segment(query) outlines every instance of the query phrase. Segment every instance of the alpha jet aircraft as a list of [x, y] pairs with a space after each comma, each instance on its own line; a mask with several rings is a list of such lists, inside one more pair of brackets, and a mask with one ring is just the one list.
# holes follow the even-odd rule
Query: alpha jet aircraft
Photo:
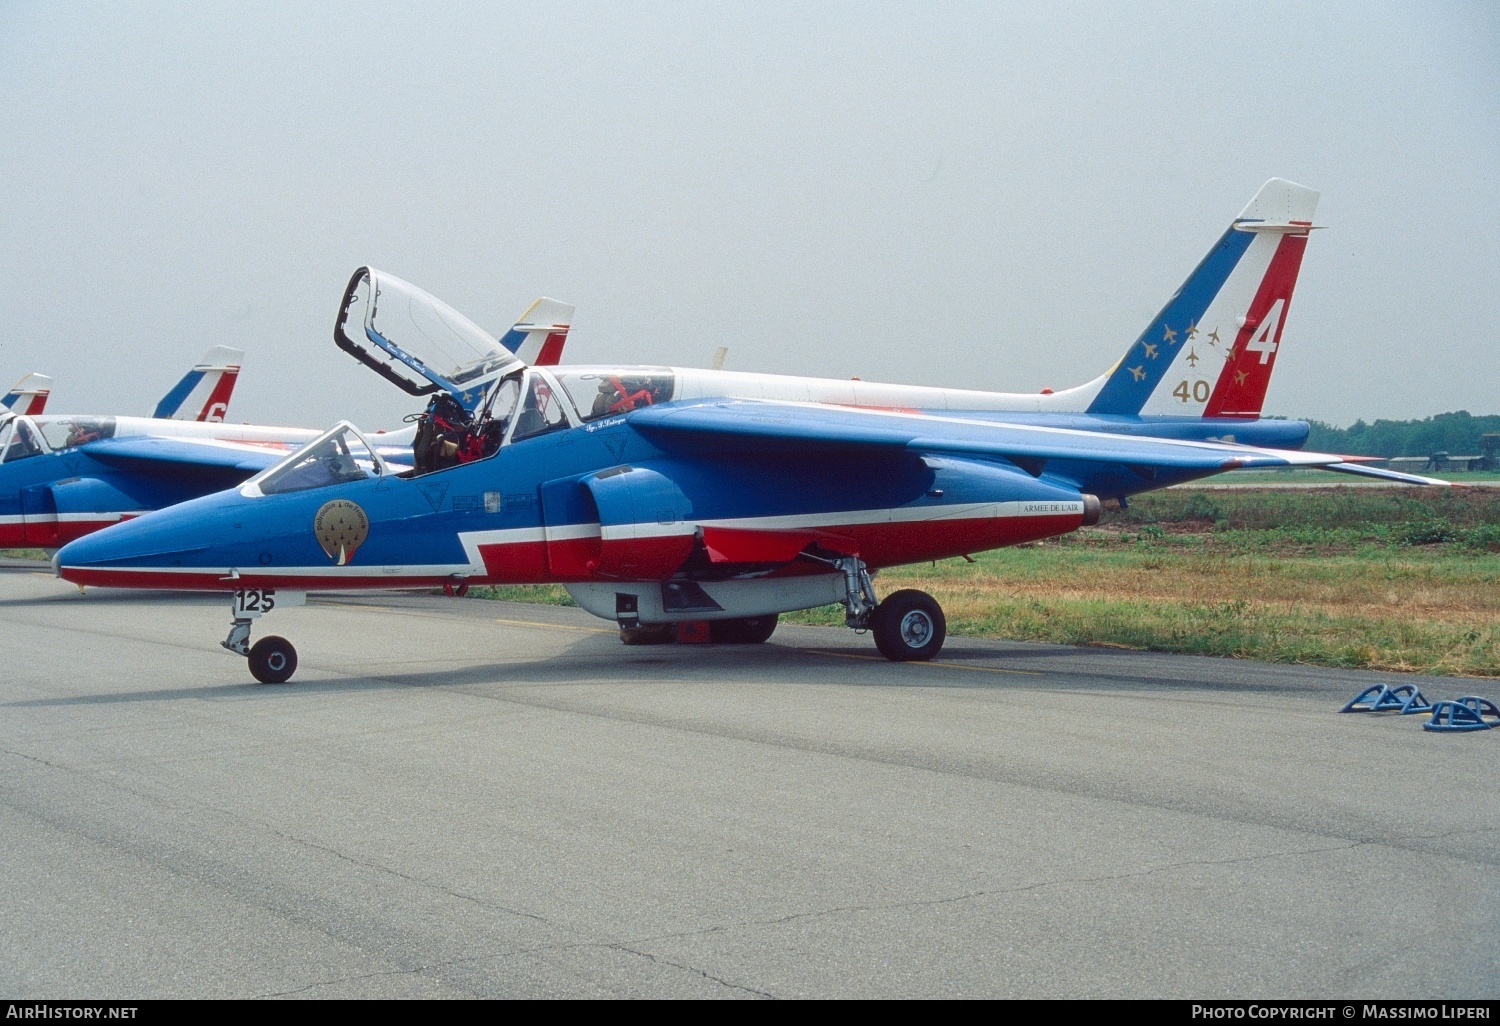
[[[1063, 534], [1097, 521], [1102, 501], [1239, 468], [1308, 466], [1426, 485], [1442, 482], [1360, 466], [1342, 457], [1210, 441], [1155, 438], [988, 419], [960, 407], [983, 393], [761, 376], [772, 399], [698, 395], [690, 380], [668, 368], [536, 367], [492, 353], [446, 380], [453, 387], [481, 390], [468, 428], [479, 441], [475, 459], [422, 461], [408, 471], [391, 466], [370, 439], [345, 422], [237, 488], [142, 517], [67, 545], [53, 560], [58, 575], [78, 584], [233, 592], [234, 621], [224, 647], [248, 657], [250, 673], [260, 682], [288, 681], [297, 666], [294, 646], [274, 635], [249, 644], [253, 620], [271, 608], [298, 604], [309, 590], [559, 582], [584, 609], [617, 623], [624, 641], [659, 638], [672, 623], [706, 622], [715, 641], [754, 643], [768, 639], [781, 612], [840, 602], [850, 628], [871, 630], [880, 653], [893, 660], [931, 659], [943, 645], [946, 628], [940, 605], [925, 593], [904, 589], [877, 601], [871, 574], [883, 567], [946, 558]], [[345, 348], [373, 344], [393, 356], [438, 333], [445, 345], [485, 350], [485, 335], [462, 315], [405, 282], [362, 267], [351, 280], [334, 331]]]

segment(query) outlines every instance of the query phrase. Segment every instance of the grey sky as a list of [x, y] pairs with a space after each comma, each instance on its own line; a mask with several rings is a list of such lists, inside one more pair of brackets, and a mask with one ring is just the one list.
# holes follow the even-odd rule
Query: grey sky
[[1267, 405], [1270, 412], [1332, 420], [1500, 412], [1500, 198], [1500, 5], [1488, 3], [786, 4], [317, 4], [0, 4], [0, 380], [36, 369], [56, 376], [55, 410], [143, 413], [210, 343], [236, 344], [248, 353], [230, 419], [318, 426], [339, 417], [389, 427], [414, 404], [332, 347], [331, 329], [343, 284], [365, 262], [424, 286], [497, 334], [541, 293], [579, 304], [569, 360], [704, 364], [725, 344], [729, 367], [1025, 391], [1080, 383], [1113, 363], [1263, 181], [1278, 175], [1322, 190], [1317, 232], [1308, 249]]

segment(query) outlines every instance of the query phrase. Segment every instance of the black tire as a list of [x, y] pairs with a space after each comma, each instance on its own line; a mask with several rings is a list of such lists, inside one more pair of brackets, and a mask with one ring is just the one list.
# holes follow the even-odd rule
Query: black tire
[[895, 592], [878, 604], [871, 618], [871, 626], [877, 648], [883, 656], [892, 661], [927, 661], [938, 655], [946, 636], [946, 621], [940, 606], [931, 596], [921, 591], [908, 589]]
[[296, 650], [288, 640], [277, 636], [268, 636], [255, 643], [248, 652], [248, 664], [251, 674], [257, 681], [267, 684], [278, 684], [287, 682], [294, 674], [298, 663]]
[[770, 614], [764, 616], [718, 620], [710, 621], [710, 642], [718, 644], [760, 644], [768, 640], [774, 632], [778, 624], [780, 614]]
[[649, 624], [631, 628], [620, 628], [619, 636], [622, 643], [629, 646], [667, 644], [675, 641], [675, 625], [669, 624]]

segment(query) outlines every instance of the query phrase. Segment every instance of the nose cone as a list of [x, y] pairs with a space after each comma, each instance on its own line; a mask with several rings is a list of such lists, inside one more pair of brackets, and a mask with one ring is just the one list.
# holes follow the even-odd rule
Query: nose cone
[[201, 498], [117, 524], [64, 545], [53, 557], [54, 574], [73, 583], [99, 586], [197, 588], [217, 586], [222, 573], [212, 566], [214, 540], [223, 511], [245, 501], [235, 492]]

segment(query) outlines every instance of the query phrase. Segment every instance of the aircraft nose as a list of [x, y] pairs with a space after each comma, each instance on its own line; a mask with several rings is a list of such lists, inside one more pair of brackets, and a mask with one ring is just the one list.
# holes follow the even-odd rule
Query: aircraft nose
[[192, 563], [194, 556], [210, 547], [215, 519], [212, 514], [218, 505], [195, 501], [119, 523], [71, 542], [61, 548], [54, 556], [54, 572], [63, 579], [80, 584], [106, 584], [103, 574], [112, 571], [125, 571], [123, 575], [110, 574], [108, 584], [126, 583], [152, 570], [176, 573]]
[[57, 551], [53, 558], [54, 572], [65, 579], [73, 580], [69, 572], [76, 568], [117, 565], [152, 553], [161, 549], [159, 534], [148, 521], [148, 516], [121, 523], [72, 541]]

